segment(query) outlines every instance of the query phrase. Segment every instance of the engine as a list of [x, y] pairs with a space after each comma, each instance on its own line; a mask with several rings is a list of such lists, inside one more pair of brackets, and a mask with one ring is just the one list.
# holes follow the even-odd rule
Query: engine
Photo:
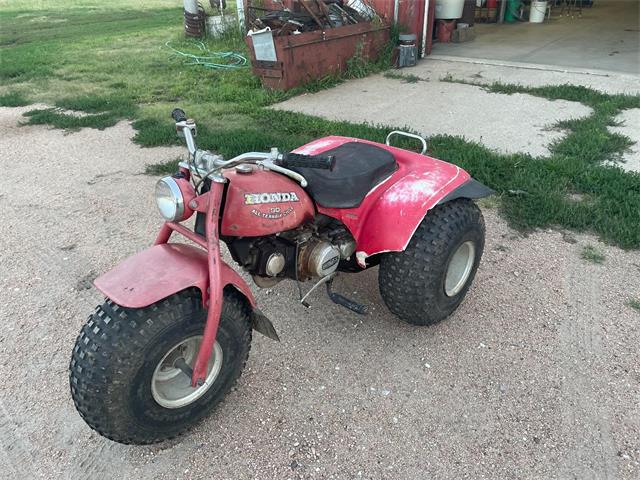
[[321, 217], [316, 223], [268, 237], [250, 238], [234, 238], [229, 247], [235, 261], [242, 265], [253, 277], [256, 284], [261, 287], [271, 287], [284, 278], [296, 279], [300, 281], [324, 277], [333, 273], [340, 267], [341, 263], [348, 262], [354, 254], [356, 247], [354, 239], [342, 224], [328, 217]]

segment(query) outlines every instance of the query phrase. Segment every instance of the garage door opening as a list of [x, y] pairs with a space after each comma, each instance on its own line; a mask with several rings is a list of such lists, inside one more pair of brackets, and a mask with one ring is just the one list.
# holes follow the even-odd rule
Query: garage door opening
[[467, 43], [433, 43], [432, 55], [515, 62], [520, 62], [554, 66], [604, 70], [634, 74], [639, 74], [640, 43], [639, 36], [639, 4], [636, 0], [616, 1], [595, 0], [590, 7], [583, 7], [581, 12], [575, 7], [571, 10], [561, 4], [552, 5], [542, 23], [531, 23], [527, 21], [527, 11], [525, 7], [523, 20], [510, 23], [475, 23], [474, 28], [476, 35], [475, 40]]

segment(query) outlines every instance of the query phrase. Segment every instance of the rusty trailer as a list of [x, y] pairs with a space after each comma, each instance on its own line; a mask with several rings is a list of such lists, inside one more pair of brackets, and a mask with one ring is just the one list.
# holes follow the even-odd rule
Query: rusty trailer
[[286, 90], [347, 70], [347, 61], [357, 55], [369, 60], [375, 60], [389, 40], [390, 27], [379, 23], [362, 22], [355, 24], [285, 36], [276, 36], [276, 32], [267, 31], [256, 35], [247, 35], [246, 40], [249, 47], [253, 72], [260, 77], [265, 88], [276, 90]]

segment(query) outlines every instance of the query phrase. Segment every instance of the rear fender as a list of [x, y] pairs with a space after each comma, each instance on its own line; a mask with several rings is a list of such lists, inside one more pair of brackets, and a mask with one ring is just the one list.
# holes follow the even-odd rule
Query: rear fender
[[357, 245], [356, 258], [358, 263], [362, 268], [366, 267], [366, 258], [375, 254], [393, 251], [401, 251], [405, 250], [416, 230], [424, 218], [428, 211], [470, 179], [469, 175], [459, 167], [451, 166], [455, 168], [438, 170], [432, 169], [411, 172], [396, 182], [379, 195], [368, 212], [356, 240]]
[[[190, 245], [174, 243], [168, 243], [153, 246], [126, 259], [118, 265], [95, 280], [94, 284], [97, 289], [117, 304], [127, 308], [143, 308], [187, 288], [196, 287], [201, 291], [203, 302], [207, 301], [209, 281], [207, 261], [207, 253], [201, 249]], [[246, 282], [223, 260], [221, 267], [222, 286], [233, 285], [247, 300], [252, 308], [256, 309], [256, 301]]]
[[[333, 136], [316, 140], [296, 150], [297, 153], [311, 154], [316, 155], [345, 143], [354, 141], [372, 144], [393, 154], [399, 167], [391, 176], [373, 188], [357, 207], [344, 209], [317, 206], [318, 212], [341, 221], [350, 231], [356, 242], [356, 258], [360, 267], [366, 268], [366, 258], [379, 253], [405, 250], [416, 230], [429, 210], [440, 203], [461, 197], [478, 198], [492, 191], [472, 179], [466, 171], [455, 165], [428, 156], [378, 143], [344, 137]], [[484, 192], [479, 185], [489, 192]]]
[[472, 178], [470, 179], [452, 191], [440, 200], [438, 201], [438, 205], [460, 198], [477, 199], [487, 197], [495, 194], [496, 192], [483, 184]]
[[366, 258], [374, 254], [392, 251], [405, 251], [416, 230], [430, 209], [436, 206], [458, 198], [476, 199], [492, 195], [494, 191], [469, 176], [465, 171], [458, 168], [458, 171], [447, 179], [440, 178], [432, 172], [412, 173], [393, 185], [379, 197], [367, 218], [364, 227], [360, 233], [357, 245], [356, 259], [361, 267], [366, 268]]

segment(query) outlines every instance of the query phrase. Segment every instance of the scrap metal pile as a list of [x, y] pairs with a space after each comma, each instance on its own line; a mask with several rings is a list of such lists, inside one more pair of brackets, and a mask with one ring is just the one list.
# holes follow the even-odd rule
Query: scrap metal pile
[[257, 8], [252, 8], [253, 18], [248, 22], [251, 29], [257, 31], [269, 28], [275, 36], [282, 36], [320, 30], [371, 21], [376, 15], [374, 10], [362, 0], [293, 0], [291, 9], [287, 8], [276, 10], [268, 10]]

